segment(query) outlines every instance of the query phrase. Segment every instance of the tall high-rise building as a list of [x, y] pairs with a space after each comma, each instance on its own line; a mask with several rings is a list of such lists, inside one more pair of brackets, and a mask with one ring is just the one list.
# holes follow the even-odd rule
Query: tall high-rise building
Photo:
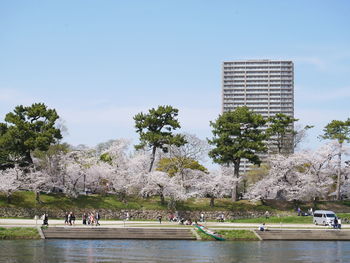
[[[278, 113], [282, 113], [294, 118], [294, 66], [292, 61], [264, 60], [243, 60], [241, 61], [224, 61], [222, 67], [222, 112], [233, 110], [237, 107], [242, 106], [246, 106], [255, 112], [261, 114], [267, 118]], [[284, 152], [293, 152], [293, 141], [291, 138], [290, 144], [285, 147]], [[249, 169], [250, 164], [243, 162], [241, 168], [243, 172]]]

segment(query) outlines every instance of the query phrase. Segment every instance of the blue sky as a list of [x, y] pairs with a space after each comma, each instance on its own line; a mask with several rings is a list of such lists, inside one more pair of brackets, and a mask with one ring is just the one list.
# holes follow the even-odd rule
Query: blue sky
[[132, 117], [137, 113], [159, 105], [170, 104], [179, 109], [182, 131], [193, 133], [204, 139], [211, 136], [209, 122], [217, 117], [221, 109], [221, 64], [223, 60], [246, 59], [280, 59], [293, 60], [295, 64], [295, 116], [303, 124], [312, 124], [316, 126], [310, 133], [304, 148], [313, 148], [321, 143], [316, 138], [328, 122], [334, 119], [344, 120], [350, 116], [350, 1], [342, 1], [205, 1], [160, 1], [85, 1], [13, 1], [0, 1], [0, 120], [18, 104], [29, 105], [34, 102], [42, 102], [56, 109], [65, 122], [69, 132], [65, 137], [65, 141], [75, 145], [86, 144], [91, 146], [109, 139], [132, 138], [136, 144], [137, 136], [134, 130]]

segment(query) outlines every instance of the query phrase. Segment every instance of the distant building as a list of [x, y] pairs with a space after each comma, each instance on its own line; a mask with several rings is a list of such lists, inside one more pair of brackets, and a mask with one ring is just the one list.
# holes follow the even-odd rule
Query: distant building
[[[267, 117], [273, 116], [278, 113], [282, 113], [289, 116], [294, 117], [294, 66], [292, 61], [264, 60], [243, 60], [241, 61], [224, 61], [222, 67], [222, 111], [224, 112], [233, 110], [237, 107], [242, 106], [246, 106], [255, 112]], [[289, 142], [282, 152], [289, 153], [293, 152], [293, 140], [291, 137]], [[242, 172], [249, 170], [250, 163], [243, 161], [241, 167]], [[270, 151], [273, 151], [273, 147], [270, 147]]]

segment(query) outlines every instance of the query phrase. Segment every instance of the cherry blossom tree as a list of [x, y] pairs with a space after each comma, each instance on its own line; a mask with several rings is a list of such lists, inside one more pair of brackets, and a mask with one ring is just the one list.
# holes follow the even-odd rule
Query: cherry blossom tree
[[183, 187], [179, 183], [179, 178], [175, 176], [176, 177], [171, 177], [166, 173], [158, 171], [154, 171], [146, 175], [147, 179], [148, 180], [144, 180], [145, 183], [142, 188], [140, 192], [141, 196], [148, 196], [159, 195], [160, 199], [162, 205], [166, 204], [165, 199], [167, 196], [170, 200], [168, 204], [169, 209], [173, 209], [175, 206], [175, 202], [179, 200], [184, 200], [188, 198], [188, 195]]
[[29, 172], [24, 173], [22, 177], [21, 178], [21, 188], [24, 188], [28, 190], [32, 190], [35, 194], [36, 200], [37, 203], [41, 203], [40, 196], [40, 192], [43, 191], [47, 192], [54, 187], [50, 178], [46, 172], [45, 171], [37, 170], [35, 168], [31, 168]]
[[210, 197], [210, 206], [214, 208], [214, 202], [215, 198], [221, 198], [225, 196], [230, 195], [234, 178], [232, 178], [231, 173], [226, 173], [221, 170], [215, 170], [208, 173], [204, 173], [196, 170], [197, 177], [193, 177], [189, 182], [194, 190], [191, 195], [195, 195], [199, 197]]
[[1, 179], [0, 188], [0, 192], [4, 192], [6, 195], [8, 204], [9, 203], [11, 203], [11, 199], [13, 192], [17, 190], [20, 186], [19, 180], [18, 180], [21, 176], [23, 172], [19, 169], [15, 167], [16, 168], [9, 168], [5, 170], [0, 170], [0, 181]]
[[93, 150], [89, 149], [84, 149], [82, 150], [78, 150], [67, 153], [64, 157], [61, 162], [61, 172], [60, 176], [62, 176], [62, 186], [65, 193], [69, 196], [73, 197], [77, 197], [81, 191], [86, 191], [87, 187], [87, 172], [89, 168], [97, 162], [97, 160], [93, 153]]
[[271, 199], [280, 198], [288, 200], [312, 200], [317, 197], [324, 198], [328, 195], [334, 182], [332, 177], [335, 166], [334, 158], [337, 154], [338, 150], [335, 144], [327, 144], [314, 152], [308, 151], [298, 153], [288, 156], [276, 155], [271, 160], [271, 168], [268, 175], [251, 187], [245, 197], [249, 199]]

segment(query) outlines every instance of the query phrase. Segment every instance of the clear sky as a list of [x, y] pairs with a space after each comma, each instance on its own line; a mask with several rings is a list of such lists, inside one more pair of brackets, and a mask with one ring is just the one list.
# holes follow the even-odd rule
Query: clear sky
[[215, 119], [221, 111], [221, 64], [223, 60], [246, 59], [282, 59], [295, 61], [295, 116], [303, 124], [312, 124], [316, 126], [310, 133], [305, 147], [315, 147], [321, 143], [316, 138], [328, 122], [334, 119], [345, 120], [350, 114], [350, 1], [345, 0], [273, 1], [266, 0], [246, 1], [166, 0], [114, 1], [102, 0], [32, 1], [2, 0], [0, 4], [0, 120], [18, 104], [30, 105], [35, 102], [42, 102], [56, 109], [65, 122], [69, 132], [63, 140], [74, 145], [85, 144], [92, 146], [109, 139], [132, 138], [136, 142], [137, 136], [134, 130], [132, 116], [141, 111], [146, 111], [150, 108], [168, 104], [178, 108], [183, 131], [193, 133], [204, 139], [211, 136], [209, 121]]

